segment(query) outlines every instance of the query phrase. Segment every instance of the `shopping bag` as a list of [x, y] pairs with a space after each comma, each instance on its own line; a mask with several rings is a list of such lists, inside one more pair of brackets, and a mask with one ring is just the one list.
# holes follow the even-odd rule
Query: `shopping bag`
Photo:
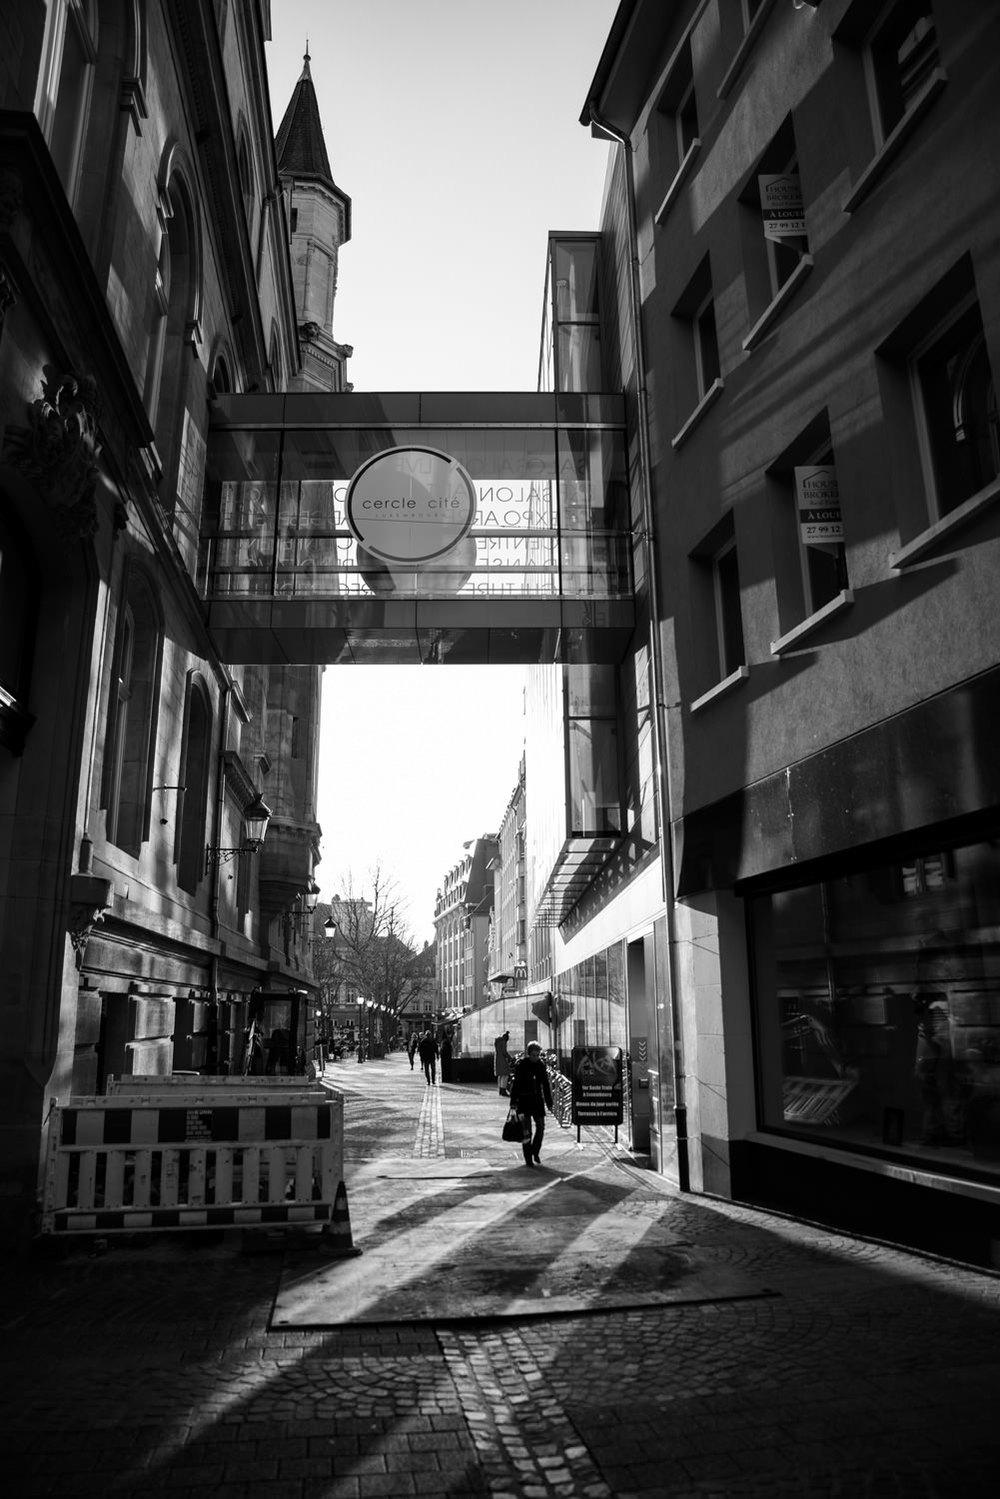
[[502, 1130], [502, 1140], [509, 1142], [522, 1143], [526, 1136], [526, 1117], [518, 1114], [512, 1107], [508, 1112]]

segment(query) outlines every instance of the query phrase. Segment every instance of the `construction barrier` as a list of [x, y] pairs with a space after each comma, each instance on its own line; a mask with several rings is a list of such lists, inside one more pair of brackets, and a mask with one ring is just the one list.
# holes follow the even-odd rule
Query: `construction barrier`
[[291, 1092], [304, 1092], [317, 1093], [323, 1091], [320, 1083], [304, 1076], [246, 1075], [215, 1076], [184, 1072], [161, 1075], [151, 1074], [137, 1074], [108, 1077], [105, 1096], [134, 1095], [144, 1097], [153, 1093], [173, 1094], [183, 1092], [185, 1097], [192, 1093], [201, 1093], [229, 1097], [234, 1094], [243, 1093], [254, 1095], [265, 1093], [285, 1094]]
[[229, 1227], [273, 1229], [277, 1225], [331, 1224], [343, 1189], [343, 1100], [340, 1094], [304, 1084], [270, 1093], [227, 1086], [230, 1079], [185, 1079], [186, 1087], [161, 1077], [156, 1091], [76, 1099], [51, 1109], [41, 1228], [43, 1235], [81, 1232], [105, 1234]]

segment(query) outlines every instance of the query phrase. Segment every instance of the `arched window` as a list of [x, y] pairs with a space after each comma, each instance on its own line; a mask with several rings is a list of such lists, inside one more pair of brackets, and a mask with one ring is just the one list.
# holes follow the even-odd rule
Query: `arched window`
[[36, 113], [42, 130], [48, 141], [53, 161], [70, 203], [75, 202], [80, 163], [89, 110], [98, 45], [98, 21], [96, 0], [57, 0], [50, 7], [36, 102]]
[[161, 494], [166, 510], [173, 512], [184, 412], [188, 404], [189, 384], [194, 366], [189, 347], [200, 339], [201, 260], [199, 227], [185, 175], [172, 164], [165, 187], [161, 187], [160, 205], [163, 227], [153, 296], [152, 321], [144, 395], [146, 408], [155, 432], [158, 453], [164, 467]]
[[196, 675], [189, 680], [185, 709], [182, 752], [182, 808], [176, 852], [178, 885], [194, 894], [205, 872], [205, 856], [211, 757], [212, 714], [207, 689]]
[[219, 354], [216, 359], [212, 376], [212, 387], [216, 394], [224, 394], [233, 390], [233, 383], [228, 362], [225, 355]]
[[254, 199], [254, 193], [250, 157], [245, 134], [241, 134], [238, 149], [238, 170], [240, 186], [248, 232], [251, 228], [253, 219]]
[[149, 810], [158, 703], [162, 639], [162, 627], [153, 587], [140, 567], [133, 565], [127, 568], [113, 659], [105, 759], [104, 802], [107, 813], [107, 834], [109, 841], [137, 858], [149, 832]]
[[277, 392], [283, 390], [283, 376], [281, 360], [280, 346], [277, 327], [272, 324], [272, 329], [269, 348], [269, 363], [273, 390]]

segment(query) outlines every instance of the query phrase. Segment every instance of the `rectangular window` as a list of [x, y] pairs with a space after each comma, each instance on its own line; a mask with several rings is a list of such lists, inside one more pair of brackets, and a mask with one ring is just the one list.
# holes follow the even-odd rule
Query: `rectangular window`
[[720, 374], [720, 365], [714, 302], [710, 292], [695, 313], [693, 320], [694, 342], [698, 395], [703, 399]]
[[933, 9], [928, 0], [894, 0], [885, 10], [869, 38], [866, 54], [870, 83], [876, 104], [876, 117], [882, 144], [913, 106], [939, 63], [939, 55]]
[[743, 630], [738, 557], [733, 516], [729, 514], [723, 518], [690, 554], [692, 564], [691, 597], [693, 631], [691, 645], [697, 688], [705, 693], [732, 676], [747, 664]]
[[665, 191], [675, 177], [691, 148], [698, 138], [698, 117], [690, 40], [686, 39], [682, 45], [657, 105], [654, 136], [659, 160], [659, 175], [661, 191]]
[[753, 898], [750, 902], [755, 973], [761, 1122], [767, 1129], [819, 1138], [824, 1144], [903, 1155], [957, 1176], [969, 1171], [1000, 1175], [1000, 947], [989, 919], [970, 926], [968, 912], [995, 912], [1000, 875], [1000, 845], [991, 840], [851, 873], [835, 879]]
[[749, 321], [752, 327], [802, 267], [809, 250], [802, 184], [792, 119], [789, 115], [754, 165], [739, 196], [739, 233], [745, 272]]
[[[710, 266], [707, 256], [701, 264], [672, 310], [674, 332], [671, 337], [679, 420], [684, 422], [683, 433], [691, 424], [691, 419], [712, 389], [714, 383], [721, 380], [721, 365]], [[680, 434], [673, 439], [676, 447], [681, 439]]]
[[1000, 493], [1000, 446], [995, 377], [987, 348], [971, 256], [965, 254], [924, 296], [878, 348], [880, 395], [885, 415], [886, 465], [894, 489], [903, 558], [921, 555], [921, 547], [939, 533], [930, 532], [954, 512], [962, 516], [978, 506], [992, 504]]
[[735, 537], [715, 555], [712, 562], [716, 617], [716, 624], [720, 666], [720, 679], [724, 679], [745, 663], [745, 649], [743, 632], [738, 561]]
[[1000, 444], [996, 392], [978, 301], [971, 295], [916, 348], [911, 363], [911, 375], [923, 431], [925, 455], [938, 516], [946, 514], [1000, 476]]
[[775, 572], [780, 629], [784, 633], [819, 611], [849, 587], [846, 552], [837, 471], [825, 410], [800, 434], [768, 469], [767, 476], [775, 507]]

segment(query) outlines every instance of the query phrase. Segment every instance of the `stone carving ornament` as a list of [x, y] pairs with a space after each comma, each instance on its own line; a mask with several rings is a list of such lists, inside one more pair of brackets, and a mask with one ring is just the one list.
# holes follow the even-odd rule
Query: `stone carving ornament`
[[28, 426], [9, 426], [6, 437], [8, 456], [16, 468], [35, 485], [55, 511], [68, 535], [75, 537], [93, 536], [98, 527], [96, 492], [101, 448], [98, 439], [98, 399], [95, 379], [44, 365], [43, 395], [27, 405]]

